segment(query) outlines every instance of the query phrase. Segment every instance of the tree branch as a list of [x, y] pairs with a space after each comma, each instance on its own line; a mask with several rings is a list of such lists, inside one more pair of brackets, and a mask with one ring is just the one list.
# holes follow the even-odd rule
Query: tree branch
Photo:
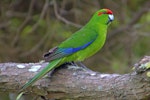
[[[116, 74], [104, 74], [97, 72], [90, 71], [82, 68], [69, 65], [63, 65], [56, 70], [50, 78], [43, 78], [37, 82], [27, 89], [26, 90], [28, 93], [43, 96], [49, 98], [58, 99], [65, 100], [63, 99], [84, 100], [96, 100], [100, 97], [100, 100], [138, 100], [145, 99], [150, 97], [150, 80], [149, 76], [150, 62], [150, 56], [145, 56], [141, 61], [134, 65], [134, 71], [130, 73], [122, 75]], [[12, 91], [16, 92], [20, 89], [18, 88], [24, 85], [24, 84], [44, 67], [48, 64], [46, 63], [4, 63], [0, 64], [0, 90], [1, 92], [5, 92], [7, 91], [12, 92]], [[40, 70], [37, 69], [40, 68]]]

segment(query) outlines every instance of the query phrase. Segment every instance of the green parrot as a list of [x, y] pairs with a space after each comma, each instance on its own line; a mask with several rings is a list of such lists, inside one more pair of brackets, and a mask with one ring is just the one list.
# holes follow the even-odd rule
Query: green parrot
[[76, 32], [69, 38], [56, 47], [53, 48], [48, 52], [44, 55], [45, 60], [50, 62], [49, 63], [43, 70], [38, 73], [21, 88], [21, 90], [23, 90], [25, 89], [41, 78], [50, 71], [59, 66], [67, 62], [71, 62], [82, 61], [89, 57], [93, 55], [102, 48], [106, 39], [107, 29], [108, 25], [114, 20], [114, 17], [112, 11], [108, 9], [102, 9], [97, 11], [86, 25]]

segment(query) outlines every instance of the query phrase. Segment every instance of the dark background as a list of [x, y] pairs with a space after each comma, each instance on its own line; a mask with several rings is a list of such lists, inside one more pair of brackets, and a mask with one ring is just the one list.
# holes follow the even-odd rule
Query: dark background
[[63, 41], [76, 31], [82, 26], [84, 26], [91, 17], [94, 12], [102, 8], [108, 8], [112, 10], [114, 14], [115, 19], [108, 29], [108, 35], [107, 40], [103, 48], [94, 56], [84, 61], [84, 64], [93, 70], [108, 73], [125, 73], [130, 72], [133, 65], [136, 62], [145, 55], [150, 55], [150, 1], [148, 0], [56, 0], [9, 0], [1, 0], [0, 3], [0, 62], [37, 62], [42, 60], [42, 56], [44, 52], [46, 52], [51, 48], [57, 45]]

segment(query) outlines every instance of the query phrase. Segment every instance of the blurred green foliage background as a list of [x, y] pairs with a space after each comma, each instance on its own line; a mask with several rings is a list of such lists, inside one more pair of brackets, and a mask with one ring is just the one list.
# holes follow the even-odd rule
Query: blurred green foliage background
[[107, 8], [111, 9], [114, 13], [115, 19], [108, 29], [108, 37], [104, 47], [94, 56], [84, 61], [84, 64], [93, 70], [102, 72], [111, 73], [125, 73], [131, 71], [132, 65], [145, 55], [150, 55], [150, 0], [1, 0], [0, 3], [0, 62], [37, 62], [41, 60], [43, 53], [48, 51], [52, 47], [56, 46], [76, 31], [86, 24], [86, 23], [90, 18], [93, 13], [99, 9], [103, 8]]

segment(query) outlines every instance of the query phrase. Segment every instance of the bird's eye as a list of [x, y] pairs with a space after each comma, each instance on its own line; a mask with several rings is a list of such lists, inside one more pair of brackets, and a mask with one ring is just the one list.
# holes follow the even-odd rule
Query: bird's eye
[[99, 12], [98, 15], [99, 16], [103, 14], [107, 14], [107, 12]]
[[103, 12], [103, 14], [107, 14], [107, 12]]

